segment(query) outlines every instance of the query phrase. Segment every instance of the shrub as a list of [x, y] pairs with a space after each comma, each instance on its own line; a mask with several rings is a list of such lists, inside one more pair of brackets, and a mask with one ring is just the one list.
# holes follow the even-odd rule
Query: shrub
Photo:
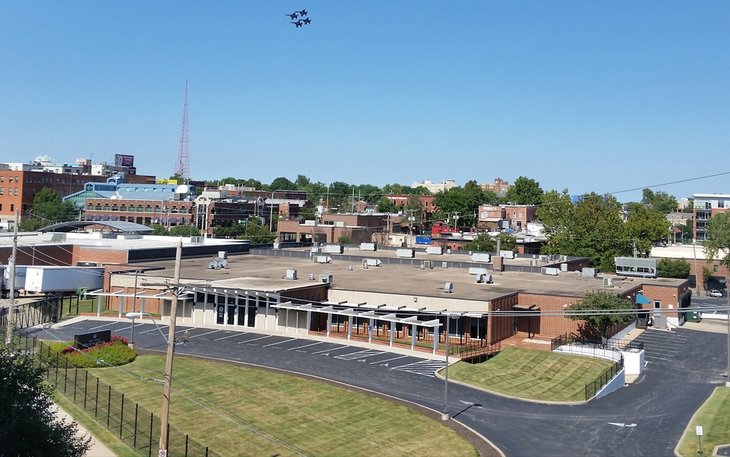
[[51, 349], [58, 353], [63, 357], [72, 365], [81, 368], [88, 368], [102, 366], [117, 366], [129, 363], [136, 358], [136, 353], [133, 349], [129, 347], [125, 338], [113, 336], [112, 341], [100, 344], [81, 350], [77, 350], [67, 342], [51, 343]]

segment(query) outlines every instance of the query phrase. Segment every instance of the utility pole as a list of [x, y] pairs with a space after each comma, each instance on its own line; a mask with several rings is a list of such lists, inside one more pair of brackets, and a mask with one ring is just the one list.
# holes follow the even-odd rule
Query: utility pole
[[5, 345], [9, 345], [12, 343], [15, 324], [15, 277], [17, 253], [18, 223], [19, 219], [18, 214], [18, 210], [15, 211], [14, 228], [12, 252], [11, 257], [13, 262], [9, 262], [10, 288], [9, 295], [10, 293], [10, 305], [8, 309], [8, 313]]
[[274, 191], [272, 191], [270, 207], [270, 226], [269, 228], [270, 232], [273, 232], [273, 207]]
[[182, 240], [177, 244], [173, 283], [173, 295], [171, 301], [171, 311], [169, 325], [164, 379], [162, 412], [161, 419], [160, 442], [158, 457], [167, 457], [168, 443], [170, 398], [171, 392], [172, 375], [175, 340], [176, 317], [177, 311], [177, 299], [179, 291], [179, 286], [181, 262]]

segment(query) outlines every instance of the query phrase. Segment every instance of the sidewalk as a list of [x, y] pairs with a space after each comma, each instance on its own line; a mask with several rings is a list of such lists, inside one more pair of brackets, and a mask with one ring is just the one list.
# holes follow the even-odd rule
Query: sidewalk
[[[77, 421], [78, 428], [81, 435], [87, 435], [92, 437], [92, 447], [85, 455], [85, 457], [116, 457], [116, 455], [103, 444], [96, 439], [93, 435], [79, 423]], [[65, 411], [56, 405], [59, 414], [58, 415], [59, 419], [64, 419], [73, 420], [73, 418]]]

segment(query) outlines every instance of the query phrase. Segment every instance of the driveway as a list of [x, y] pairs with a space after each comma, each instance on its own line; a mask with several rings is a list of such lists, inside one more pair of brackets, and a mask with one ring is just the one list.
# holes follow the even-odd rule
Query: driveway
[[[579, 456], [671, 456], [686, 424], [716, 386], [724, 383], [726, 335], [681, 328], [671, 332], [649, 329], [638, 338], [645, 343], [647, 366], [645, 373], [629, 386], [605, 397], [583, 405], [547, 405], [506, 398], [451, 383], [448, 388], [448, 410], [454, 419], [470, 427], [489, 439], [508, 456], [522, 457]], [[399, 352], [389, 352], [387, 347], [373, 346], [366, 348], [349, 346], [342, 340], [317, 341], [289, 336], [178, 326], [178, 335], [188, 331], [188, 341], [175, 347], [177, 353], [216, 358], [287, 370], [349, 384], [416, 403], [439, 411], [443, 409], [444, 382], [433, 376], [433, 371], [443, 366], [442, 361]], [[90, 319], [54, 329], [31, 329], [27, 331], [43, 339], [72, 339], [74, 334], [106, 329], [129, 338], [130, 322], [111, 322]], [[136, 324], [135, 343], [138, 348], [164, 352], [165, 344], [160, 331], [151, 324]]]

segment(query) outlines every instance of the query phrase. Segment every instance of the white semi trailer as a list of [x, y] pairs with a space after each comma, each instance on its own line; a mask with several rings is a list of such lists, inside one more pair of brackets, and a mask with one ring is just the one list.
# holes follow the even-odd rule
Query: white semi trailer
[[103, 287], [103, 280], [104, 268], [100, 267], [80, 267], [58, 266], [28, 266], [26, 270], [25, 283], [25, 290], [30, 293], [59, 293], [76, 291], [80, 288], [84, 288], [88, 290], [99, 289]]

